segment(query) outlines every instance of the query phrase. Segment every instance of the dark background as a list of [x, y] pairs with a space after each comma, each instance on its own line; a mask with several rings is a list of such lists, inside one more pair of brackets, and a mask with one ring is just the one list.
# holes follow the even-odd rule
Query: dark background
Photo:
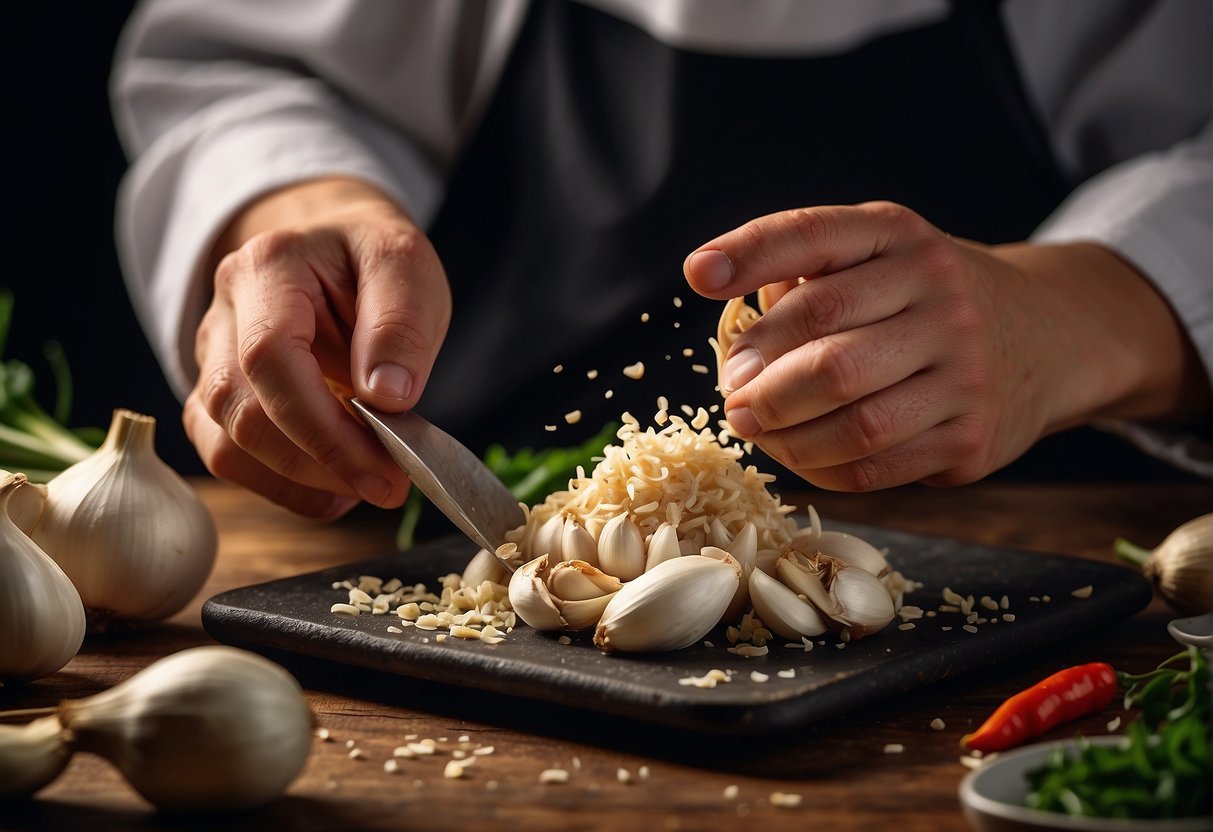
[[[8, 7], [3, 90], [5, 180], [4, 271], [0, 284], [12, 290], [16, 299], [14, 322], [5, 357], [25, 360], [39, 377], [42, 403], [51, 406], [50, 372], [42, 357], [42, 346], [49, 338], [60, 341], [72, 368], [76, 392], [71, 424], [107, 426], [114, 407], [125, 407], [158, 417], [157, 447], [162, 457], [182, 474], [206, 473], [180, 425], [180, 406], [164, 379], [130, 307], [117, 261], [113, 233], [113, 199], [126, 163], [111, 124], [107, 87], [114, 43], [133, 3], [110, 0], [72, 5], [20, 3]], [[1043, 477], [1114, 480], [1187, 479], [1191, 478], [1136, 451], [1120, 440], [1093, 431], [1081, 430], [1046, 439], [1023, 459], [993, 476], [1001, 478]]]

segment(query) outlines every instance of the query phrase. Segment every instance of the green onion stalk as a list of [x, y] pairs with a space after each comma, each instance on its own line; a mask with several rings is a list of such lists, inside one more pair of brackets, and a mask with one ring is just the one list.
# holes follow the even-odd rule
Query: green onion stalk
[[14, 299], [11, 292], [0, 289], [0, 468], [25, 474], [33, 482], [46, 482], [63, 470], [91, 455], [104, 436], [99, 428], [69, 429], [66, 425], [71, 411], [72, 385], [70, 371], [62, 348], [57, 342], [51, 341], [44, 346], [44, 354], [55, 382], [56, 398], [51, 414], [44, 410], [34, 398], [35, 375], [32, 369], [22, 361], [3, 358], [13, 315]]

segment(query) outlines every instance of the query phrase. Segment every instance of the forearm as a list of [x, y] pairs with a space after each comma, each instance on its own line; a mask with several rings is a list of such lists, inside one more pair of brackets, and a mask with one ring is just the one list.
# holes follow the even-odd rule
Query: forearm
[[1038, 365], [1051, 395], [1045, 431], [1052, 432], [1098, 420], [1113, 419], [1176, 425], [1191, 424], [1208, 415], [1213, 400], [1207, 373], [1172, 307], [1143, 275], [1109, 249], [1089, 242], [1055, 245], [1014, 244], [987, 248], [988, 253], [1013, 267], [1026, 283], [1028, 310], [1047, 350], [1040, 355]]

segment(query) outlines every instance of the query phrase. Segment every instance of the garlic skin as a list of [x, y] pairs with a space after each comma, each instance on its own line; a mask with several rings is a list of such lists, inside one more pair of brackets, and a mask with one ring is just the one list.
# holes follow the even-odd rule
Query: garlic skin
[[78, 589], [94, 629], [104, 629], [111, 620], [142, 622], [159, 621], [177, 612], [197, 594], [211, 571], [217, 548], [217, 535], [212, 517], [191, 487], [154, 453], [154, 418], [120, 409], [116, 410], [104, 444], [92, 455], [56, 476], [48, 485], [47, 504], [31, 537], [59, 564]]
[[[36, 524], [41, 515], [45, 505], [47, 489], [44, 484], [26, 481], [15, 487], [14, 492], [9, 499], [7, 513], [17, 527], [24, 533], [28, 535]], [[10, 472], [0, 468], [0, 483], [14, 475]]]
[[1172, 608], [1185, 615], [1198, 615], [1213, 610], [1213, 512], [1185, 522], [1175, 529], [1152, 551], [1141, 548], [1123, 539], [1116, 542], [1117, 554], [1141, 567], [1157, 591]]
[[30, 795], [52, 782], [66, 767], [73, 755], [57, 716], [47, 716], [22, 726], [0, 725], [0, 799]]
[[531, 627], [540, 630], [582, 630], [594, 627], [610, 599], [622, 586], [619, 580], [603, 572], [592, 564], [580, 560], [562, 561], [548, 569], [549, 556], [542, 555], [515, 571], [509, 586], [511, 605], [518, 616]]
[[253, 653], [224, 646], [205, 646], [182, 651], [158, 661], [113, 688], [95, 696], [60, 704], [58, 720], [70, 734], [73, 749], [97, 753], [113, 763], [144, 798], [160, 808], [175, 810], [239, 810], [259, 805], [281, 794], [301, 771], [311, 749], [315, 719], [295, 678], [279, 666]]
[[543, 554], [520, 567], [513, 574], [508, 585], [508, 594], [511, 606], [519, 618], [536, 630], [547, 631], [564, 629], [567, 625], [547, 588], [546, 583], [550, 555]]
[[605, 652], [661, 652], [681, 649], [700, 640], [718, 624], [737, 591], [741, 573], [740, 567], [730, 555], [725, 561], [699, 555], [688, 555], [665, 561], [624, 586], [609, 602], [596, 628], [594, 643]]
[[24, 474], [9, 474], [0, 481], [0, 682], [34, 680], [57, 672], [79, 651], [85, 634], [85, 611], [78, 592], [62, 569], [10, 519], [11, 500], [28, 484]]

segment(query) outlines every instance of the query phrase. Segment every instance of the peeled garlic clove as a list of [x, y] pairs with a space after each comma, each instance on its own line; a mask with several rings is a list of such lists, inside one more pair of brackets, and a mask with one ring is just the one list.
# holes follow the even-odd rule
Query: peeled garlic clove
[[509, 572], [494, 553], [481, 548], [464, 569], [461, 580], [464, 586], [478, 587], [485, 581], [500, 585], [507, 585], [510, 577]]
[[736, 564], [697, 555], [688, 555], [660, 563], [623, 587], [609, 602], [597, 626], [593, 642], [605, 652], [661, 652], [680, 649], [700, 640], [717, 625], [737, 590], [739, 571]]
[[581, 561], [596, 566], [598, 562], [598, 546], [592, 535], [582, 526], [570, 517], [564, 524], [562, 533], [561, 558], [565, 561]]
[[598, 542], [598, 554], [599, 564], [604, 571], [624, 582], [632, 580], [644, 573], [646, 562], [646, 555], [642, 533], [625, 511], [611, 519], [602, 530]]
[[[46, 485], [33, 483], [28, 480], [15, 487], [14, 493], [10, 496], [8, 506], [8, 514], [16, 526], [28, 536], [42, 513], [46, 500]], [[0, 482], [14, 475], [0, 468]]]
[[746, 579], [747, 573], [745, 568], [728, 552], [718, 547], [706, 546], [699, 552], [702, 556], [728, 563], [736, 568], [739, 578], [738, 585], [733, 597], [722, 616], [724, 621], [736, 621], [749, 609], [749, 585]]
[[646, 571], [650, 570], [660, 562], [682, 556], [676, 528], [668, 523], [662, 523], [651, 536], [648, 543], [646, 563]]
[[753, 522], [747, 522], [727, 546], [723, 547], [733, 556], [747, 573], [756, 566], [758, 551], [758, 538], [757, 529]]
[[110, 690], [82, 700], [61, 703], [58, 718], [71, 737], [73, 748], [97, 753], [112, 762], [143, 797], [160, 808], [176, 810], [232, 810], [253, 807], [280, 795], [300, 772], [310, 752], [315, 719], [296, 680], [281, 667], [253, 653], [224, 646], [205, 646], [182, 651], [156, 662]]
[[583, 630], [592, 628], [598, 623], [606, 607], [615, 593], [611, 593], [594, 598], [568, 601], [554, 599], [568, 630]]
[[707, 545], [723, 549], [727, 548], [733, 537], [719, 518], [713, 517], [708, 525], [707, 540]]
[[812, 637], [824, 633], [828, 628], [826, 622], [814, 606], [805, 601], [789, 588], [760, 570], [756, 569], [750, 572], [748, 580], [750, 600], [758, 617], [768, 629], [784, 638], [798, 641], [803, 637]]
[[865, 570], [846, 566], [835, 573], [830, 586], [830, 596], [837, 603], [838, 613], [832, 617], [849, 629], [852, 638], [860, 638], [882, 630], [891, 622], [896, 614], [892, 598], [880, 579]]
[[190, 485], [154, 454], [154, 418], [117, 409], [104, 443], [95, 453], [59, 474], [49, 483], [46, 507], [32, 537], [60, 566], [78, 589], [93, 626], [102, 629], [111, 619], [140, 622], [161, 620], [177, 612], [198, 593], [211, 570], [218, 545], [213, 519]]
[[585, 561], [562, 561], [553, 567], [547, 579], [547, 587], [556, 598], [565, 601], [576, 601], [593, 599], [616, 592], [622, 587], [622, 582]]
[[562, 541], [565, 522], [565, 518], [561, 514], [556, 514], [540, 524], [535, 532], [530, 553], [534, 556], [549, 554], [553, 560], [560, 560], [562, 555]]
[[0, 799], [30, 795], [52, 782], [66, 768], [73, 751], [65, 741], [64, 732], [57, 716], [48, 716], [22, 726], [0, 725]]
[[549, 555], [544, 554], [528, 562], [514, 572], [508, 586], [508, 593], [511, 605], [517, 616], [534, 629], [541, 630], [562, 630], [566, 625], [545, 585]]
[[832, 558], [862, 569], [878, 577], [882, 577], [890, 571], [890, 566], [882, 553], [869, 543], [861, 538], [839, 531], [822, 531], [818, 537], [816, 545], [819, 550]]
[[9, 474], [0, 481], [0, 682], [37, 679], [59, 671], [79, 650], [85, 634], [85, 611], [79, 594], [66, 574], [39, 546], [17, 527], [10, 518], [11, 501], [28, 483], [25, 474]]
[[836, 618], [841, 612], [837, 600], [832, 597], [822, 582], [820, 573], [807, 568], [804, 559], [796, 557], [796, 553], [790, 552], [783, 555], [776, 561], [775, 570], [777, 578], [797, 594], [805, 596], [821, 613], [830, 618]]

